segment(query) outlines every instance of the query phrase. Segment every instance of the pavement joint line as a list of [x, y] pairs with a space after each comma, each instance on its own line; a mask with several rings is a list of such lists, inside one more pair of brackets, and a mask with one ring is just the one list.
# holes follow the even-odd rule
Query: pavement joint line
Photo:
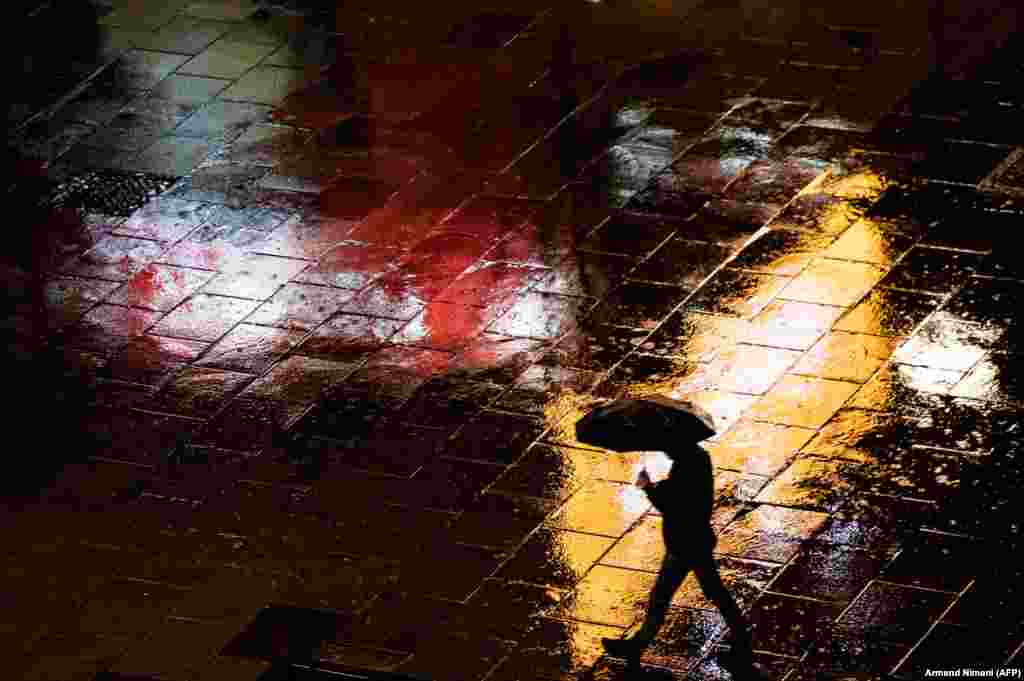
[[955, 593], [956, 595], [942, 613], [937, 616], [923, 635], [909, 649], [890, 671], [891, 674], [895, 674], [899, 669], [928, 638], [934, 630], [954, 608], [973, 585], [976, 580], [971, 580], [963, 589], [958, 592], [941, 592], [944, 593]]

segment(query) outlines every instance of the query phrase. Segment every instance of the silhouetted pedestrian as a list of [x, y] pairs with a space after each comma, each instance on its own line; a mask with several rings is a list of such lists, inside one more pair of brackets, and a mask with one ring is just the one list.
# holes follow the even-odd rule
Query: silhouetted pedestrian
[[673, 461], [668, 477], [659, 482], [652, 482], [646, 470], [641, 471], [635, 484], [643, 489], [654, 506], [662, 515], [662, 526], [666, 552], [650, 595], [645, 618], [639, 630], [629, 639], [602, 639], [602, 643], [609, 654], [636, 664], [642, 652], [654, 639], [664, 622], [673, 597], [689, 572], [693, 571], [705, 595], [720, 611], [733, 634], [734, 647], [725, 664], [734, 674], [753, 675], [751, 636], [748, 623], [735, 601], [722, 582], [712, 553], [718, 539], [710, 524], [714, 495], [713, 470], [708, 453], [698, 445], [688, 445], [667, 453]]

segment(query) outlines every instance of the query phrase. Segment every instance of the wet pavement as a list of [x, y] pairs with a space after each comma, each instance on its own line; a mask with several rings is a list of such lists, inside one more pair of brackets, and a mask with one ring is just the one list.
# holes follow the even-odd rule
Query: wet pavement
[[[1016, 41], [982, 55], [968, 80], [923, 80], [930, 66], [919, 36], [844, 30], [839, 23], [757, 31], [773, 24], [725, 21], [716, 5], [694, 6], [686, 21], [603, 5], [494, 11], [449, 6], [428, 17], [361, 6], [290, 2], [252, 4], [243, 0], [116, 2], [100, 10], [101, 45], [69, 69], [81, 78], [53, 96], [32, 92], [8, 112], [13, 214], [27, 216], [4, 258], [12, 422], [21, 430], [9, 465], [3, 640], [6, 678], [45, 679], [320, 679], [323, 669], [450, 681], [731, 678], [719, 661], [731, 634], [690, 576], [678, 593], [662, 634], [634, 671], [602, 655], [600, 638], [624, 636], [638, 623], [663, 550], [659, 515], [632, 483], [641, 467], [661, 478], [670, 464], [661, 452], [612, 454], [576, 442], [572, 425], [599, 398], [657, 393], [693, 399], [713, 414], [719, 433], [706, 444], [715, 466], [717, 554], [725, 583], [752, 620], [756, 663], [765, 679], [796, 681], [862, 673], [910, 681], [928, 669], [1021, 667], [1024, 623], [1020, 592], [1022, 353], [1014, 304], [1024, 288], [1014, 246], [1023, 215], [1021, 50]], [[642, 46], [622, 37], [625, 29], [646, 31]]]

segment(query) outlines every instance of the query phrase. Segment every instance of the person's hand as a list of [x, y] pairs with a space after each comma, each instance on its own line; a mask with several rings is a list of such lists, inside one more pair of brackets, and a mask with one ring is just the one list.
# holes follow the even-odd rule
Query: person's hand
[[651, 484], [651, 479], [646, 469], [642, 469], [638, 475], [635, 484], [638, 487], [642, 489]]

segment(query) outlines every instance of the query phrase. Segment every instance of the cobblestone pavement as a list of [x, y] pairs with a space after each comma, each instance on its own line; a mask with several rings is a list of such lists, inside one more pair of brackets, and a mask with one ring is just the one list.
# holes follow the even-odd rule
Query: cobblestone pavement
[[432, 8], [416, 17], [355, 4], [305, 16], [234, 0], [119, 2], [102, 12], [103, 49], [75, 68], [92, 76], [34, 119], [27, 104], [9, 138], [23, 159], [7, 199], [35, 223], [9, 222], [15, 243], [6, 259], [11, 420], [24, 436], [11, 440], [2, 643], [6, 679], [70, 681], [94, 679], [234, 680], [320, 678], [314, 670], [383, 670], [440, 681], [728, 678], [717, 657], [730, 643], [724, 623], [688, 577], [661, 635], [636, 672], [602, 656], [600, 637], [625, 635], [637, 623], [661, 556], [660, 518], [632, 482], [644, 466], [659, 478], [669, 463], [661, 452], [607, 453], [574, 441], [572, 423], [599, 398], [656, 393], [690, 397], [714, 414], [719, 434], [706, 443], [716, 468], [718, 557], [726, 583], [753, 621], [757, 663], [766, 679], [923, 678], [926, 669], [1024, 667], [1018, 487], [1022, 466], [1020, 323], [1011, 307], [1024, 291], [1017, 241], [1022, 219], [1022, 52], [1012, 41], [965, 80], [922, 81], [929, 68], [919, 35], [802, 23], [777, 36], [755, 10], [746, 23], [725, 21], [716, 6], [694, 7], [683, 23], [607, 8]]

